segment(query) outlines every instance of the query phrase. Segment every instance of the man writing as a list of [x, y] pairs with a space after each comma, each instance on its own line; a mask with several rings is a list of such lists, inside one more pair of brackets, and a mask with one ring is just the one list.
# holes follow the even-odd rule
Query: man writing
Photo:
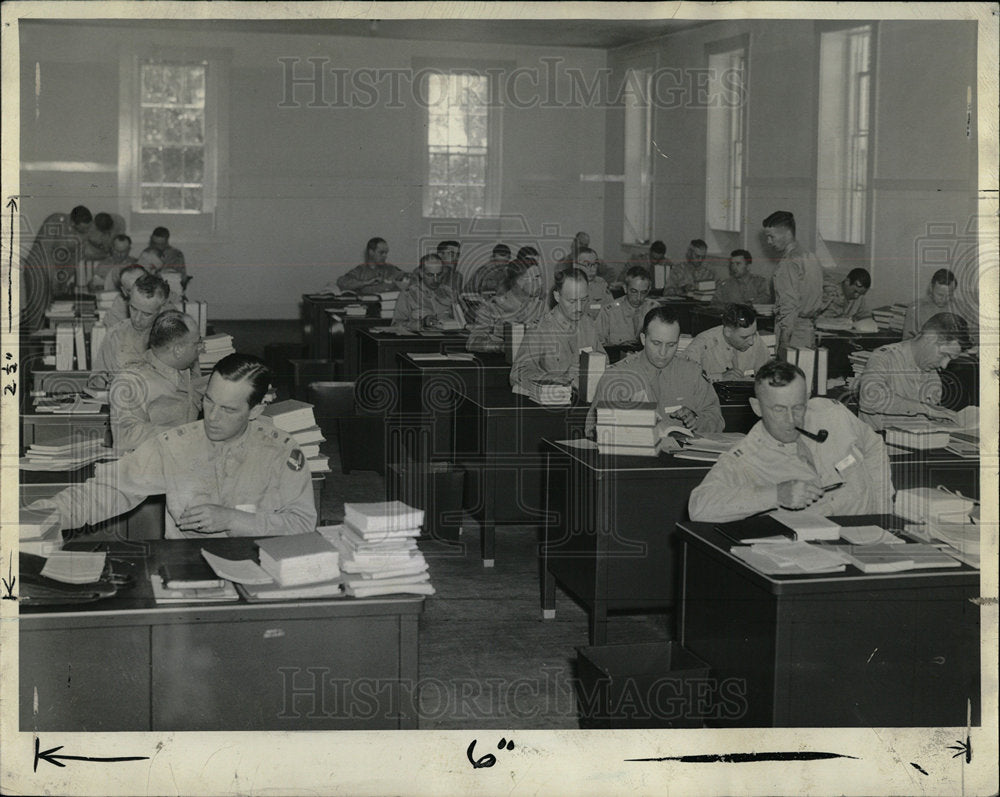
[[[817, 397], [809, 400], [803, 372], [798, 367], [775, 359], [759, 369], [755, 382], [755, 396], [749, 400], [754, 411], [761, 419], [740, 443], [722, 455], [689, 498], [689, 513], [692, 521], [727, 522], [777, 508], [806, 509], [823, 515], [878, 514], [890, 512], [893, 491], [886, 448], [880, 437], [839, 402]], [[817, 433], [822, 429], [828, 431], [823, 443], [806, 436], [801, 430]]]
[[150, 329], [154, 320], [166, 303], [169, 295], [169, 287], [165, 281], [156, 276], [145, 274], [137, 279], [130, 292], [128, 302], [129, 318], [110, 328], [94, 360], [93, 370], [115, 372], [142, 362], [148, 343]]
[[186, 276], [186, 267], [184, 255], [180, 250], [173, 247], [169, 244], [170, 233], [167, 228], [160, 226], [154, 229], [149, 240], [149, 246], [141, 252], [137, 261], [141, 265], [145, 266], [158, 274], [162, 270], [178, 272], [182, 277]]
[[796, 228], [793, 214], [786, 211], [775, 211], [762, 222], [768, 244], [782, 255], [774, 275], [776, 329], [778, 356], [783, 359], [787, 347], [812, 348], [814, 341], [814, 320], [821, 310], [823, 303], [823, 271], [815, 255], [801, 247], [795, 238]]
[[422, 257], [414, 278], [400, 293], [394, 309], [393, 325], [415, 330], [440, 328], [442, 320], [453, 320], [455, 316], [454, 308], [458, 295], [454, 283], [448, 280], [448, 274], [440, 257], [435, 254], [429, 254]]
[[751, 379], [758, 369], [770, 359], [768, 348], [757, 333], [756, 313], [751, 306], [740, 304], [731, 304], [726, 307], [723, 313], [721, 325], [704, 331], [695, 337], [683, 354], [685, 358], [699, 364], [711, 382]]
[[862, 268], [854, 268], [844, 276], [835, 272], [830, 272], [824, 275], [823, 296], [823, 305], [819, 317], [828, 318], [845, 318], [853, 321], [872, 316], [865, 306], [864, 298], [872, 284], [870, 272]]
[[721, 432], [724, 427], [718, 397], [699, 366], [686, 359], [676, 357], [680, 327], [673, 309], [666, 306], [653, 309], [645, 316], [640, 338], [644, 350], [630, 355], [607, 369], [598, 384], [594, 402], [588, 414], [586, 429], [588, 434], [595, 429], [598, 402], [631, 404], [638, 402], [654, 402], [662, 431], [679, 421], [683, 426], [699, 433]]
[[266, 536], [305, 533], [315, 529], [316, 513], [309, 470], [304, 456], [293, 439], [270, 424], [259, 420], [271, 373], [258, 358], [233, 353], [216, 363], [204, 399], [204, 419], [157, 434], [117, 462], [97, 466], [96, 476], [85, 483], [67, 488], [51, 498], [34, 502], [30, 508], [41, 511], [58, 511], [62, 529], [74, 529], [125, 513], [151, 495], [165, 494], [168, 512], [166, 538], [197, 537], [208, 533], [229, 536]]
[[705, 280], [714, 280], [714, 274], [711, 269], [704, 265], [707, 255], [707, 243], [701, 239], [695, 239], [690, 242], [683, 262], [672, 264], [664, 290], [664, 295], [681, 295], [693, 290], [697, 282]]
[[121, 452], [131, 451], [148, 439], [163, 431], [197, 420], [201, 402], [201, 394], [196, 387], [199, 380], [193, 378], [191, 368], [197, 361], [203, 343], [196, 320], [176, 310], [168, 310], [157, 316], [150, 330], [149, 345], [142, 363], [117, 375], [111, 385], [109, 392], [111, 429], [116, 449]]
[[962, 317], [949, 313], [940, 313], [931, 317], [923, 326], [917, 337], [881, 347], [871, 355], [859, 379], [859, 417], [876, 430], [883, 430], [894, 418], [920, 416], [936, 420], [955, 422], [958, 417], [956, 413], [942, 406], [942, 385], [938, 370], [944, 368], [970, 344], [967, 325]]
[[771, 303], [771, 287], [768, 279], [748, 271], [753, 259], [750, 252], [744, 249], [738, 249], [731, 252], [728, 268], [729, 276], [718, 285], [712, 300], [712, 306], [723, 307], [729, 304], [738, 304], [751, 305], [756, 303], [765, 304]]

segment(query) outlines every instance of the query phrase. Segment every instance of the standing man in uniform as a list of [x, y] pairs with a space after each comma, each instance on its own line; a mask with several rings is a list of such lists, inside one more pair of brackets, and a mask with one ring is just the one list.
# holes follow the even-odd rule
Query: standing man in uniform
[[[822, 515], [880, 514], [890, 512], [893, 492], [886, 448], [880, 437], [839, 402], [819, 397], [808, 399], [803, 371], [790, 363], [774, 359], [759, 370], [755, 382], [756, 397], [750, 399], [753, 410], [761, 419], [740, 443], [719, 458], [700, 485], [693, 490], [688, 503], [691, 520], [707, 522], [729, 522], [781, 507], [796, 510], [805, 508]], [[814, 433], [828, 431], [822, 443], [801, 434], [802, 429]], [[842, 483], [837, 489], [826, 489]]]
[[644, 318], [648, 312], [658, 306], [657, 302], [649, 298], [652, 282], [650, 274], [643, 266], [631, 266], [625, 274], [625, 296], [605, 303], [598, 315], [596, 321], [598, 335], [603, 346], [634, 342], [638, 339]]
[[823, 272], [818, 260], [814, 254], [805, 250], [796, 240], [795, 220], [792, 213], [785, 211], [775, 211], [762, 222], [768, 244], [783, 255], [774, 274], [775, 308], [778, 358], [783, 360], [787, 347], [812, 348], [814, 344], [814, 321], [823, 307]]
[[601, 402], [632, 404], [639, 402], [654, 402], [662, 430], [678, 421], [696, 433], [719, 433], [724, 427], [718, 396], [699, 366], [688, 360], [676, 356], [680, 327], [674, 310], [667, 305], [650, 310], [645, 317], [640, 338], [644, 350], [632, 354], [607, 369], [598, 384], [595, 399], [587, 416], [586, 431], [589, 436], [596, 426], [597, 404]]
[[711, 382], [752, 379], [757, 370], [770, 359], [768, 348], [757, 333], [756, 313], [750, 305], [730, 304], [724, 310], [721, 325], [704, 331], [695, 337], [682, 356], [698, 364]]
[[49, 499], [34, 502], [30, 508], [42, 511], [58, 510], [62, 529], [74, 529], [119, 515], [140, 504], [146, 497], [165, 493], [168, 512], [166, 538], [178, 538], [220, 534], [224, 536], [269, 536], [305, 533], [315, 530], [316, 512], [309, 469], [294, 439], [259, 418], [271, 373], [258, 358], [232, 353], [215, 364], [204, 399], [204, 419], [158, 434], [118, 461], [97, 467], [96, 476], [85, 483], [67, 488]]
[[586, 312], [589, 301], [589, 288], [587, 275], [578, 268], [557, 272], [554, 294], [556, 305], [543, 316], [535, 328], [527, 331], [514, 359], [510, 375], [511, 387], [530, 394], [537, 383], [543, 381], [578, 387], [580, 351], [587, 349], [603, 353], [594, 322]]
[[93, 371], [106, 371], [114, 373], [143, 362], [149, 338], [150, 329], [154, 320], [166, 303], [169, 295], [169, 287], [165, 281], [156, 275], [144, 274], [134, 283], [128, 298], [129, 318], [109, 330], [94, 360]]
[[197, 323], [192, 317], [175, 310], [168, 310], [159, 314], [153, 322], [143, 363], [118, 374], [112, 382], [109, 392], [110, 416], [113, 439], [117, 452], [129, 452], [160, 432], [197, 420], [200, 408], [202, 392], [197, 389], [199, 379], [193, 376], [191, 369], [198, 359], [203, 343]]

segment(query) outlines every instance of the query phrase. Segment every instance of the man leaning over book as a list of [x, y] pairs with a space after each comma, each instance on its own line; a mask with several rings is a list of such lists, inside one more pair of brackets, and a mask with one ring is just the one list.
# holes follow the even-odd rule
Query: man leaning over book
[[61, 528], [71, 530], [128, 512], [150, 495], [167, 494], [166, 538], [180, 538], [207, 535], [238, 536], [263, 536], [305, 533], [316, 528], [316, 511], [309, 468], [295, 441], [284, 432], [259, 419], [270, 380], [270, 372], [258, 358], [234, 353], [216, 363], [204, 397], [204, 419], [156, 435], [116, 462], [98, 466], [94, 478], [31, 504], [32, 510], [58, 510]]

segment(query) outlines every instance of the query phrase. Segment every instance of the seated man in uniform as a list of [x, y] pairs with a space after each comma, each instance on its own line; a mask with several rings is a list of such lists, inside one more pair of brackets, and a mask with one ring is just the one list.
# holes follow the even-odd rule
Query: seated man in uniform
[[121, 372], [114, 378], [109, 391], [111, 429], [116, 450], [120, 452], [130, 451], [160, 432], [197, 420], [199, 414], [204, 384], [192, 374], [192, 368], [197, 362], [203, 343], [196, 320], [176, 310], [167, 310], [158, 315], [152, 325], [143, 363]]
[[957, 413], [942, 406], [942, 385], [938, 370], [947, 367], [948, 363], [969, 346], [968, 329], [964, 319], [952, 313], [940, 313], [927, 320], [917, 337], [880, 347], [871, 355], [859, 379], [859, 417], [876, 430], [882, 430], [895, 418], [921, 415], [934, 420], [957, 421]]
[[536, 384], [542, 381], [578, 387], [580, 351], [587, 349], [603, 352], [593, 320], [585, 313], [589, 300], [588, 276], [578, 268], [557, 272], [554, 292], [555, 306], [544, 315], [534, 329], [526, 331], [524, 338], [515, 356], [510, 375], [510, 383], [514, 389], [530, 393]]
[[160, 277], [145, 273], [137, 279], [129, 294], [129, 318], [110, 328], [94, 360], [93, 371], [117, 372], [143, 362], [153, 321], [166, 304], [169, 294], [169, 286]]
[[584, 249], [589, 248], [590, 244], [590, 237], [588, 233], [584, 231], [579, 231], [575, 235], [571, 244], [570, 249], [565, 255], [556, 262], [556, 271], [569, 269], [575, 265], [579, 252]]
[[472, 277], [469, 288], [474, 292], [490, 296], [502, 291], [507, 277], [507, 267], [511, 261], [511, 249], [506, 244], [500, 243], [493, 247], [490, 258], [484, 263], [478, 267]]
[[131, 250], [132, 240], [128, 235], [119, 234], [111, 242], [111, 250], [108, 256], [99, 261], [95, 269], [92, 285], [93, 290], [97, 291], [104, 290], [108, 291], [118, 289], [117, 279], [122, 269], [135, 263]]
[[903, 340], [916, 337], [926, 321], [936, 314], [946, 312], [963, 318], [968, 326], [971, 339], [975, 342], [977, 335], [978, 320], [974, 309], [970, 308], [971, 312], [961, 312], [955, 297], [958, 282], [955, 275], [952, 271], [943, 268], [936, 271], [933, 275], [925, 298], [920, 299], [908, 306], [904, 319], [902, 335]]
[[442, 277], [443, 283], [450, 285], [456, 296], [460, 295], [463, 285], [463, 278], [458, 269], [458, 262], [461, 250], [460, 241], [449, 240], [439, 242], [436, 249], [436, 253], [444, 266]]
[[854, 268], [844, 276], [836, 271], [824, 272], [823, 291], [823, 304], [819, 318], [845, 318], [853, 321], [872, 316], [865, 306], [864, 297], [871, 287], [871, 275], [865, 268]]
[[607, 281], [602, 277], [598, 275], [599, 259], [597, 252], [589, 248], [580, 249], [575, 262], [575, 268], [585, 273], [589, 281], [588, 288], [588, 304], [587, 313], [591, 318], [596, 320], [601, 308], [613, 299]]
[[474, 322], [469, 325], [470, 334], [465, 346], [469, 351], [490, 352], [504, 350], [503, 323], [523, 323], [529, 329], [537, 323], [545, 311], [545, 305], [542, 293], [542, 278], [539, 266], [533, 258], [523, 260], [515, 260], [507, 264], [503, 291], [478, 308]]
[[123, 218], [117, 214], [112, 215], [106, 212], [98, 212], [93, 219], [93, 224], [87, 235], [87, 241], [93, 253], [100, 253], [100, 260], [112, 253], [112, 242], [119, 235], [125, 233], [125, 223]]
[[638, 340], [643, 321], [647, 313], [659, 304], [649, 297], [652, 284], [651, 273], [641, 266], [633, 266], [625, 273], [625, 296], [606, 303], [599, 312], [596, 321], [598, 335], [603, 346], [631, 343]]
[[718, 285], [712, 299], [711, 304], [716, 307], [723, 307], [729, 304], [771, 304], [772, 300], [770, 281], [764, 277], [750, 272], [749, 268], [752, 262], [752, 255], [746, 249], [738, 249], [731, 252], [728, 268], [729, 276]]
[[[882, 439], [839, 402], [819, 397], [809, 399], [803, 371], [790, 363], [773, 359], [759, 370], [755, 382], [756, 397], [750, 399], [753, 410], [761, 419], [741, 442], [720, 457], [700, 485], [693, 490], [688, 501], [691, 520], [710, 522], [728, 522], [778, 508], [805, 509], [824, 515], [881, 514], [891, 512], [892, 488], [888, 456]], [[824, 443], [807, 436], [802, 430], [815, 433], [825, 429]], [[839, 489], [823, 490], [841, 483]]]
[[376, 237], [369, 240], [366, 245], [364, 262], [356, 266], [336, 280], [336, 284], [339, 290], [360, 293], [378, 293], [399, 290], [399, 283], [405, 276], [403, 271], [387, 261], [389, 246], [384, 239]]
[[259, 420], [271, 373], [258, 358], [232, 353], [215, 364], [204, 399], [204, 419], [157, 434], [116, 462], [97, 466], [96, 476], [85, 483], [67, 488], [51, 498], [34, 502], [30, 508], [42, 511], [58, 510], [62, 529], [74, 529], [120, 515], [141, 503], [146, 497], [166, 493], [168, 538], [198, 537], [202, 535], [245, 536], [272, 536], [314, 531], [317, 517], [309, 469], [304, 456], [294, 439], [268, 422]]
[[400, 293], [395, 306], [392, 324], [414, 330], [440, 328], [443, 320], [455, 320], [455, 304], [459, 296], [452, 283], [446, 280], [446, 272], [440, 257], [435, 254], [429, 254], [422, 257], [412, 280]]
[[118, 294], [115, 298], [104, 319], [104, 326], [109, 330], [129, 317], [128, 304], [132, 288], [137, 280], [148, 273], [144, 267], [134, 264], [122, 268], [118, 275]]
[[693, 290], [697, 282], [705, 280], [715, 280], [714, 272], [704, 264], [707, 256], [707, 243], [701, 239], [695, 239], [690, 242], [683, 262], [673, 264], [666, 284], [664, 288], [664, 295], [681, 295]]
[[640, 335], [643, 351], [633, 353], [608, 368], [598, 383], [595, 399], [587, 418], [586, 429], [588, 435], [595, 428], [598, 402], [605, 402], [629, 404], [637, 402], [655, 402], [662, 430], [678, 422], [697, 433], [721, 432], [724, 427], [718, 396], [698, 365], [676, 356], [680, 328], [674, 309], [668, 306], [651, 309], [645, 317]]
[[756, 371], [770, 359], [768, 348], [757, 333], [756, 313], [750, 305], [730, 304], [724, 309], [721, 325], [702, 332], [693, 339], [682, 356], [700, 365], [710, 381], [735, 381], [753, 378]]
[[141, 252], [137, 260], [139, 264], [147, 267], [153, 273], [157, 274], [161, 271], [167, 270], [179, 273], [182, 277], [186, 277], [186, 266], [183, 252], [169, 245], [170, 231], [166, 228], [161, 226], [155, 228], [151, 235], [148, 247]]

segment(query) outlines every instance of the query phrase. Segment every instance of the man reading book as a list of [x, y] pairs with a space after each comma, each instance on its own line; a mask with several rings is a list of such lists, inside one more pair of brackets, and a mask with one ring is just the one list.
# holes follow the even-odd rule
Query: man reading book
[[662, 431], [670, 426], [681, 425], [698, 433], [722, 432], [724, 426], [718, 396], [699, 365], [676, 356], [680, 328], [674, 309], [668, 306], [653, 308], [645, 316], [640, 334], [643, 351], [633, 353], [607, 369], [598, 384], [595, 399], [588, 414], [586, 429], [588, 436], [595, 429], [598, 403], [633, 404], [637, 402], [654, 402]]
[[804, 374], [797, 366], [773, 359], [758, 371], [755, 381], [755, 397], [750, 399], [753, 410], [761, 419], [739, 444], [722, 455], [689, 498], [689, 515], [695, 521], [728, 522], [782, 507], [793, 510], [806, 509], [821, 515], [882, 514], [891, 511], [892, 487], [887, 453], [882, 439], [840, 403], [820, 397], [809, 399]]
[[62, 529], [74, 529], [122, 514], [140, 504], [146, 497], [165, 493], [167, 506], [166, 538], [178, 538], [220, 534], [227, 536], [262, 536], [307, 533], [316, 527], [316, 513], [310, 474], [304, 455], [291, 437], [260, 418], [271, 372], [258, 358], [232, 353], [218, 362], [211, 375], [203, 403], [204, 419], [158, 434], [116, 462], [98, 466], [94, 478], [30, 505], [33, 510], [57, 510]]

